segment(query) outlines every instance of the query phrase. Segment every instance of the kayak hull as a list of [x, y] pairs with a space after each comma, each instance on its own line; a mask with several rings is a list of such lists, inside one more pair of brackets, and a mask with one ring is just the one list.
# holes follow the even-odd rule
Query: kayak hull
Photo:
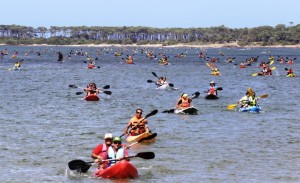
[[130, 163], [129, 162], [124, 160], [117, 163], [99, 172], [96, 176], [101, 177], [107, 179], [124, 179], [129, 178], [133, 179], [138, 177], [138, 172], [135, 166], [134, 166]]
[[212, 94], [207, 94], [205, 97], [205, 99], [211, 100], [215, 100], [220, 98], [216, 95]]
[[89, 95], [84, 98], [86, 101], [99, 101], [100, 98], [96, 95], [92, 94]]
[[253, 107], [247, 107], [241, 108], [240, 107], [239, 112], [245, 112], [258, 113], [262, 111], [260, 107], [256, 106], [251, 106]]
[[[126, 141], [129, 142], [135, 142], [147, 137], [153, 134], [146, 132], [136, 136], [131, 136], [131, 135], [126, 138]], [[156, 141], [155, 140], [155, 138], [153, 138], [149, 140], [144, 140], [141, 142], [146, 143], [144, 142], [149, 143]]]
[[181, 109], [177, 109], [173, 112], [177, 114], [185, 114], [192, 115], [196, 115], [198, 111], [199, 110], [194, 107], [187, 107], [189, 108]]
[[293, 73], [294, 74], [288, 74], [287, 77], [295, 77], [297, 76]]

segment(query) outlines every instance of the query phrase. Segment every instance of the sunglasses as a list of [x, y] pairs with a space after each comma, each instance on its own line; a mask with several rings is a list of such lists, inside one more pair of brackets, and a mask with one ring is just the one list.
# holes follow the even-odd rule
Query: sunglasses
[[121, 142], [117, 141], [113, 141], [114, 144], [121, 144]]

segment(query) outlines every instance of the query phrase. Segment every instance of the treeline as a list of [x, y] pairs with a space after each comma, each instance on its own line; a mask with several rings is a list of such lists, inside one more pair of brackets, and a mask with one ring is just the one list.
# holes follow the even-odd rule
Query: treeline
[[300, 38], [300, 24], [293, 26], [287, 26], [283, 24], [279, 24], [275, 27], [269, 26], [262, 26], [251, 28], [230, 28], [223, 26], [204, 28], [163, 28], [141, 27], [105, 27], [95, 26], [89, 27], [85, 26], [67, 27], [51, 26], [50, 28], [42, 27], [35, 28], [26, 26], [14, 25], [0, 25], [0, 44], [16, 45], [21, 44], [28, 44], [26, 45], [37, 44], [66, 45], [83, 44], [123, 44], [127, 45], [135, 43], [139, 45], [150, 44], [155, 44], [172, 45], [180, 43], [195, 44], [231, 43], [236, 42], [241, 46], [250, 45], [259, 45], [263, 46], [274, 45], [292, 45], [299, 44]]

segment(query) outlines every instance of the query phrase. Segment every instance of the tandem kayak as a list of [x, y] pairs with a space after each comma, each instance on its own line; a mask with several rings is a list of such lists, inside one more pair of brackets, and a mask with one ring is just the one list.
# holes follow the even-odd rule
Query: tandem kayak
[[97, 177], [101, 177], [107, 179], [120, 179], [131, 178], [133, 179], [138, 177], [138, 172], [135, 166], [133, 166], [130, 162], [123, 160], [103, 170], [102, 169], [99, 173], [95, 173]]
[[192, 106], [193, 107], [189, 107], [184, 109], [176, 109], [174, 112], [174, 113], [179, 114], [183, 114], [196, 115], [198, 111], [198, 109], [196, 109], [196, 108]]
[[88, 101], [99, 101], [100, 98], [96, 95], [95, 94], [91, 94], [87, 96], [84, 98], [84, 99]]
[[[147, 132], [141, 134], [140, 135], [134, 136], [129, 135], [126, 139], [127, 142], [133, 142], [138, 141], [151, 135], [152, 135], [151, 133]], [[144, 140], [142, 141], [147, 143], [148, 141], [148, 143], [156, 141], [155, 140], [155, 138], [153, 138], [149, 140]]]
[[244, 107], [239, 109], [239, 112], [245, 112], [258, 113], [262, 111], [262, 109], [258, 106], [252, 106], [250, 107]]
[[216, 95], [212, 94], [207, 94], [205, 97], [205, 99], [209, 99], [212, 100], [220, 98]]

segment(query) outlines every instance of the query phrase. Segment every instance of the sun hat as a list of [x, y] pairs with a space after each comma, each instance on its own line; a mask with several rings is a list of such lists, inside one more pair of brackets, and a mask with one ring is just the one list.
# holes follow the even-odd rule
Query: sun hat
[[113, 140], [113, 142], [122, 142], [122, 139], [119, 137], [114, 137]]
[[104, 139], [112, 139], [113, 137], [111, 133], [106, 133], [104, 137]]

